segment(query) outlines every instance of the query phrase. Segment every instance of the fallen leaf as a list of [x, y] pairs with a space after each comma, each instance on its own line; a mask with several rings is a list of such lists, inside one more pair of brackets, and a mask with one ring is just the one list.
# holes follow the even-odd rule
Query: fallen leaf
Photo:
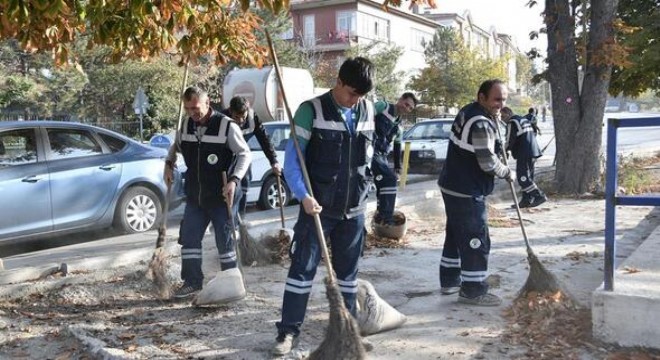
[[122, 333], [117, 336], [119, 339], [124, 341], [131, 340], [135, 338], [135, 334], [127, 333]]
[[642, 271], [634, 267], [626, 266], [625, 266], [623, 269], [625, 274], [631, 274], [640, 272]]

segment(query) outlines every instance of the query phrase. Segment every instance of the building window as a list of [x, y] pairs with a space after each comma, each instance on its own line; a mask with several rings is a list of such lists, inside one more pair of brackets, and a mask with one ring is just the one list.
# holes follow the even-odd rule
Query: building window
[[356, 12], [352, 11], [338, 11], [337, 14], [337, 32], [345, 36], [355, 36], [357, 31], [357, 19]]
[[420, 52], [424, 52], [426, 44], [430, 42], [433, 36], [432, 34], [416, 29], [411, 29], [411, 50]]
[[371, 15], [367, 14], [360, 14], [360, 29], [359, 36], [370, 39], [376, 40], [389, 41], [390, 37], [390, 25], [388, 20]]
[[315, 19], [314, 15], [305, 15], [303, 18], [303, 41], [305, 46], [313, 46], [316, 44], [315, 23]]

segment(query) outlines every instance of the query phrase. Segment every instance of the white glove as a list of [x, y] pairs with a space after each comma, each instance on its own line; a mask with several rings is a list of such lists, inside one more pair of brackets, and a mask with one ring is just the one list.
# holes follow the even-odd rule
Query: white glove
[[508, 175], [505, 178], [507, 181], [513, 183], [516, 179], [516, 172], [514, 170], [510, 169], [510, 171]]

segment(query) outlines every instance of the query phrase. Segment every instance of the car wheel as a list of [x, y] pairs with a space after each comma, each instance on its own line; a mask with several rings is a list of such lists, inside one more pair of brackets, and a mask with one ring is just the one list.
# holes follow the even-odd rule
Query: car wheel
[[139, 186], [128, 188], [121, 197], [118, 203], [115, 214], [115, 224], [118, 229], [126, 233], [138, 233], [147, 231], [156, 227], [161, 215], [161, 202], [157, 195], [151, 190], [147, 188]]
[[[258, 202], [258, 206], [262, 209], [268, 210], [271, 209], [277, 209], [279, 205], [279, 201], [277, 185], [277, 181], [275, 176], [269, 176], [263, 183]], [[291, 199], [290, 191], [284, 182], [282, 182], [282, 186], [284, 189], [282, 196], [283, 201], [284, 205], [288, 204], [290, 197]]]

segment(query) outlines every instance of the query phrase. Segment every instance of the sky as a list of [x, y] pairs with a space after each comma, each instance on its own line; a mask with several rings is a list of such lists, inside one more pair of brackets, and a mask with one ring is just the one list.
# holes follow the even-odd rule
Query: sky
[[544, 0], [537, 0], [537, 5], [531, 8], [526, 6], [528, 0], [436, 0], [436, 8], [433, 12], [448, 13], [455, 13], [462, 15], [465, 10], [469, 10], [474, 23], [485, 30], [489, 30], [490, 26], [494, 26], [497, 32], [509, 34], [514, 36], [520, 50], [526, 52], [535, 47], [545, 54], [547, 43], [545, 34], [540, 34], [539, 39], [533, 40], [528, 39], [530, 31], [538, 31], [543, 25], [543, 21], [540, 14], [543, 10], [544, 4]]

